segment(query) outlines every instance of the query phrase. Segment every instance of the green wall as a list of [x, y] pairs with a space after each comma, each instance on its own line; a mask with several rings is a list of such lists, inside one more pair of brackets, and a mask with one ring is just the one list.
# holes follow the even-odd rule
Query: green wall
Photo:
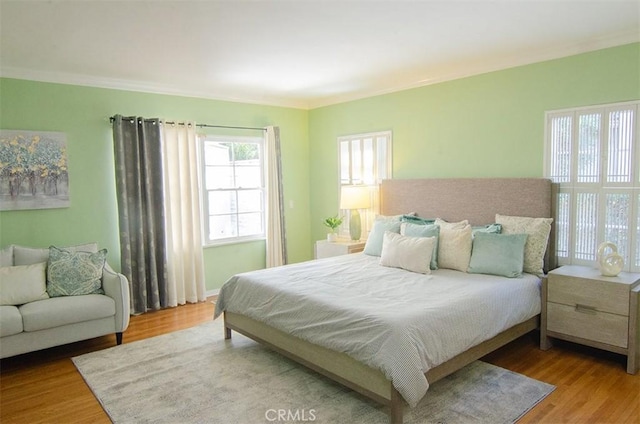
[[[311, 259], [313, 241], [326, 237], [321, 221], [338, 211], [338, 169], [337, 136], [390, 129], [393, 133], [393, 170], [395, 178], [434, 177], [543, 176], [544, 112], [548, 110], [640, 99], [640, 43], [628, 45], [510, 69], [306, 111], [294, 109], [192, 98], [6, 79], [0, 79], [0, 128], [66, 132], [67, 136], [72, 207], [61, 209], [0, 212], [0, 246], [12, 243], [36, 246], [75, 244], [94, 240], [109, 249], [111, 265], [119, 267], [118, 233], [111, 131], [108, 118], [115, 113], [228, 125], [251, 126], [279, 125], [281, 129], [287, 235], [290, 261], [295, 262]], [[207, 289], [215, 289], [235, 273], [264, 267], [264, 242], [258, 241], [204, 249]]]
[[[288, 108], [255, 105], [211, 100], [9, 79], [0, 79], [0, 128], [65, 132], [67, 136], [71, 207], [61, 209], [0, 212], [0, 247], [12, 243], [31, 246], [67, 245], [96, 241], [109, 251], [108, 262], [119, 270], [119, 253], [117, 208], [115, 192], [112, 134], [108, 118], [114, 114], [154, 117], [214, 124], [259, 127], [276, 124], [281, 130], [284, 194], [286, 205], [285, 219], [289, 246], [289, 258], [293, 263], [311, 258], [308, 164], [309, 158], [307, 111]], [[264, 240], [238, 244], [207, 248], [204, 252], [207, 289], [218, 289], [228, 277], [239, 272], [263, 268], [265, 263], [265, 251]]]
[[640, 43], [627, 45], [490, 73], [316, 109], [309, 113], [311, 221], [312, 240], [323, 238], [326, 232], [320, 223], [324, 217], [334, 215], [338, 209], [338, 165], [337, 136], [385, 130], [393, 130], [393, 178], [446, 177], [541, 177], [543, 173], [544, 111], [550, 110], [640, 99]]

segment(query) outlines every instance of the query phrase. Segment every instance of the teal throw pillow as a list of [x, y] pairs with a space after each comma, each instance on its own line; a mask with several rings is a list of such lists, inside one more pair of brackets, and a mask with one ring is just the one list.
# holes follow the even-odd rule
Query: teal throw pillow
[[471, 273], [488, 274], [510, 277], [520, 277], [523, 271], [524, 259], [524, 249], [527, 238], [527, 234], [497, 234], [478, 232], [473, 240], [472, 251], [469, 267], [467, 272]]
[[384, 234], [386, 230], [395, 233], [400, 233], [401, 221], [391, 218], [389, 219], [383, 219], [375, 220], [372, 230], [370, 232], [365, 245], [364, 252], [365, 254], [373, 256], [381, 256]]
[[101, 286], [101, 281], [103, 269], [106, 261], [107, 250], [103, 249], [95, 253], [80, 251], [71, 251], [50, 246], [49, 251], [49, 257], [47, 269], [47, 292], [50, 297], [95, 294], [103, 294], [104, 292]]
[[434, 224], [426, 225], [415, 224], [410, 222], [403, 222], [401, 226], [401, 234], [405, 236], [418, 237], [435, 237], [435, 241], [430, 263], [430, 269], [434, 270], [438, 269], [437, 259], [438, 247], [438, 240], [440, 231], [440, 227]]
[[428, 225], [433, 224], [435, 223], [435, 219], [431, 219], [423, 218], [412, 215], [404, 215], [400, 218], [402, 222], [410, 223], [420, 225]]
[[476, 234], [480, 232], [484, 233], [501, 234], [502, 232], [502, 224], [493, 223], [481, 226], [473, 226], [472, 229], [472, 237], [475, 237]]

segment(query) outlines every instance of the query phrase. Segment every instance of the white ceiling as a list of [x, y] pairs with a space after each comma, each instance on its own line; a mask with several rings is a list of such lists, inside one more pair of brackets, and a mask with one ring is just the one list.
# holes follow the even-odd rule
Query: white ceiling
[[306, 108], [311, 108], [593, 50], [640, 41], [640, 1], [533, 0], [411, 1], [181, 1], [22, 1], [0, 0], [0, 76], [201, 97]]

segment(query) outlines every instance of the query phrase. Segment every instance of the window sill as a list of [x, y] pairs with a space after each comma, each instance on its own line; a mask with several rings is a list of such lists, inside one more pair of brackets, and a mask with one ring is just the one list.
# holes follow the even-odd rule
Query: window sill
[[254, 242], [266, 241], [266, 237], [250, 237], [252, 238], [232, 239], [203, 245], [204, 250], [205, 249], [218, 247], [238, 244], [244, 244]]

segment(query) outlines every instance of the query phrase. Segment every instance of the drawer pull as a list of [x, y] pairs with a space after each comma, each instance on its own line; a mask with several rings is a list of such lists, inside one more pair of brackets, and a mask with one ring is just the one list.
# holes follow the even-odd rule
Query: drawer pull
[[584, 313], [593, 315], [597, 314], [597, 309], [594, 307], [580, 304], [576, 304], [575, 309], [576, 312]]

